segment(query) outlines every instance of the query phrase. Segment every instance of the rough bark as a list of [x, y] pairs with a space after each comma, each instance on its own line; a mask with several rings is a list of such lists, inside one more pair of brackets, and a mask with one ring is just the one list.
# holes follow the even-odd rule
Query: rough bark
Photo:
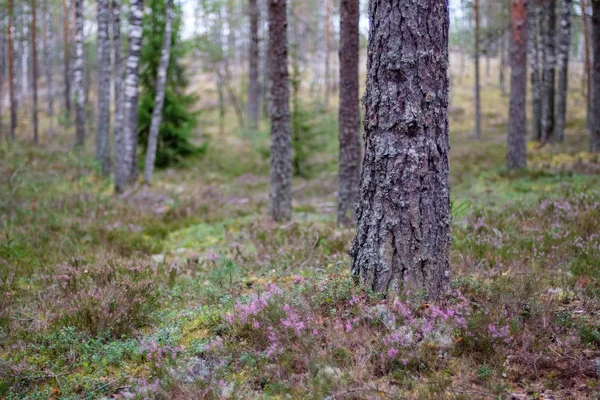
[[64, 83], [64, 93], [65, 107], [66, 119], [69, 120], [71, 119], [71, 99], [70, 94], [71, 90], [70, 71], [70, 48], [69, 39], [70, 35], [69, 18], [69, 13], [67, 5], [67, 0], [63, 0], [63, 27], [64, 51], [63, 55], [64, 63], [63, 77]]
[[34, 135], [34, 143], [38, 144], [39, 142], [38, 110], [38, 99], [37, 82], [38, 78], [37, 41], [37, 9], [35, 0], [31, 0], [32, 8], [31, 12], [32, 16], [31, 36], [32, 42], [31, 44], [32, 48], [32, 73], [33, 93], [32, 116]]
[[510, 169], [526, 167], [526, 103], [527, 81], [527, 0], [511, 0], [511, 25], [512, 29], [511, 42], [511, 82], [509, 114], [509, 126], [507, 142], [507, 167]]
[[17, 111], [18, 107], [15, 92], [15, 83], [14, 48], [14, 37], [15, 29], [13, 23], [13, 0], [8, 0], [7, 4], [8, 12], [8, 48], [9, 70], [9, 87], [10, 109], [10, 139], [15, 140], [15, 132], [17, 125]]
[[440, 297], [449, 287], [450, 204], [448, 152], [449, 148], [448, 119], [448, 43], [449, 11], [447, 2], [436, 0], [407, 0], [403, 1], [371, 0], [369, 11], [370, 27], [367, 68], [367, 90], [363, 100], [365, 107], [365, 150], [360, 188], [360, 199], [357, 211], [357, 231], [351, 252], [353, 272], [365, 286], [377, 292], [399, 291], [423, 292], [430, 298]]
[[167, 0], [165, 14], [165, 23], [162, 52], [157, 73], [156, 86], [156, 92], [153, 112], [150, 130], [148, 140], [144, 171], [144, 183], [151, 184], [156, 154], [160, 126], [162, 118], [162, 111], [164, 103], [165, 91], [170, 54], [171, 42], [171, 30], [173, 14], [173, 0]]
[[563, 142], [564, 136], [567, 104], [568, 82], [568, 67], [571, 33], [571, 18], [572, 0], [560, 0], [560, 20], [558, 37], [557, 62], [557, 67], [558, 71], [557, 75], [556, 110], [556, 121], [553, 140], [557, 142]]
[[528, 49], [529, 51], [528, 58], [530, 70], [530, 74], [532, 101], [531, 132], [531, 136], [533, 140], [541, 141], [542, 136], [541, 129], [542, 107], [542, 85], [540, 69], [541, 64], [539, 36], [540, 36], [540, 17], [539, 0], [530, 0], [528, 7]]
[[474, 87], [475, 111], [475, 140], [481, 140], [481, 113], [480, 90], [480, 47], [479, 0], [473, 0], [474, 20], [475, 24], [474, 39], [474, 80], [475, 78]]
[[289, 88], [287, 27], [286, 0], [268, 0], [269, 40], [269, 70], [270, 84], [269, 109], [271, 126], [270, 167], [269, 215], [276, 221], [283, 221], [288, 220], [292, 217], [291, 190], [292, 183], [291, 142], [291, 132], [289, 102], [290, 92]]
[[260, 107], [259, 67], [259, 47], [258, 24], [259, 11], [258, 8], [257, 0], [249, 0], [250, 31], [249, 54], [249, 76], [248, 99], [248, 115], [250, 123], [250, 127], [257, 130], [258, 126]]
[[75, 25], [76, 29], [75, 40], [75, 53], [73, 69], [74, 73], [75, 109], [76, 113], [76, 146], [83, 146], [85, 142], [85, 93], [83, 77], [84, 71], [84, 51], [83, 28], [83, 6], [84, 0], [75, 0]]
[[131, 0], [130, 5], [130, 17], [128, 30], [129, 36], [129, 42], [127, 59], [125, 65], [125, 75], [122, 105], [122, 129], [116, 132], [115, 145], [115, 188], [118, 193], [123, 192], [127, 184], [132, 183], [135, 175], [134, 165], [136, 161], [137, 145], [137, 104], [139, 80], [139, 71], [142, 43], [142, 36], [143, 0]]
[[338, 224], [342, 226], [349, 226], [355, 223], [355, 208], [358, 201], [359, 184], [360, 178], [361, 150], [359, 126], [360, 121], [359, 110], [359, 0], [341, 0], [340, 9], [340, 93], [339, 116], [339, 183], [337, 217]]
[[542, 79], [542, 143], [551, 140], [553, 134], [555, 122], [555, 86], [556, 64], [556, 0], [542, 0], [542, 6], [543, 16], [541, 34], [543, 51], [542, 60], [542, 70], [543, 74]]
[[592, 152], [600, 152], [600, 0], [592, 0], [592, 71], [591, 75], [592, 81], [591, 89], [592, 95], [592, 107], [590, 110], [593, 114], [591, 118], [592, 122], [591, 137], [591, 145], [590, 147]]
[[97, 0], [97, 20], [98, 24], [97, 33], [98, 40], [97, 51], [98, 77], [98, 102], [96, 140], [96, 159], [100, 164], [103, 175], [108, 175], [110, 171], [110, 151], [109, 147], [110, 117], [111, 51], [111, 45], [109, 35], [109, 20], [110, 22], [109, 0]]
[[[44, 28], [44, 65], [47, 89], [47, 114], [50, 120], [50, 124], [52, 124], [54, 113], [54, 93], [53, 70], [53, 57], [54, 47], [52, 27], [52, 15], [48, 7], [48, 0], [43, 0]], [[50, 134], [52, 130], [52, 125], [50, 125], [49, 132]]]

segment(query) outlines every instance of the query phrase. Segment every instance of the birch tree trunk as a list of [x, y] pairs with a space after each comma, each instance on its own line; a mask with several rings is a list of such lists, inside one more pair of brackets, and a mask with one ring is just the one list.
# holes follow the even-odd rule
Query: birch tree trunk
[[258, 24], [259, 11], [258, 7], [257, 0], [249, 0], [250, 32], [249, 55], [249, 75], [248, 98], [248, 115], [250, 123], [250, 127], [257, 130], [258, 126], [260, 107], [259, 66], [259, 47]]
[[54, 113], [54, 93], [53, 70], [53, 55], [54, 47], [52, 29], [52, 15], [48, 7], [48, 0], [43, 0], [44, 30], [44, 65], [47, 88], [47, 114], [50, 121], [50, 125], [48, 133], [50, 136], [52, 133], [52, 128]]
[[511, 0], [511, 24], [512, 28], [511, 47], [511, 76], [509, 118], [509, 128], [507, 140], [507, 165], [508, 169], [523, 168], [526, 166], [526, 103], [527, 79], [527, 0]]
[[291, 219], [292, 213], [292, 195], [291, 191], [292, 181], [291, 142], [291, 134], [289, 100], [290, 95], [289, 90], [288, 55], [286, 0], [268, 0], [269, 39], [269, 43], [270, 111], [271, 128], [270, 165], [270, 181], [269, 214], [276, 221], [285, 221]]
[[37, 47], [37, 9], [35, 0], [31, 0], [32, 10], [31, 8], [32, 18], [31, 35], [32, 43], [31, 42], [32, 50], [32, 73], [33, 93], [32, 116], [34, 134], [34, 138], [33, 140], [35, 144], [39, 144], [38, 109], [38, 99], [37, 82], [38, 78]]
[[63, 76], [64, 84], [64, 91], [66, 119], [70, 122], [71, 116], [71, 99], [70, 95], [71, 91], [70, 70], [70, 48], [69, 39], [70, 35], [69, 18], [69, 13], [67, 5], [67, 0], [62, 0], [63, 8], [63, 24], [64, 54], [63, 52], [64, 66]]
[[556, 0], [542, 0], [543, 21], [542, 25], [541, 34], [543, 51], [542, 64], [543, 80], [542, 91], [542, 143], [551, 140], [553, 134], [555, 122], [555, 84], [556, 62]]
[[358, 201], [361, 157], [359, 102], [359, 0], [341, 0], [340, 7], [341, 18], [340, 23], [340, 93], [339, 116], [339, 179], [337, 220], [339, 226], [349, 226], [355, 223], [355, 207]]
[[17, 110], [18, 106], [15, 94], [15, 77], [14, 54], [14, 37], [15, 29], [13, 23], [13, 0], [7, 0], [8, 16], [8, 47], [9, 69], [9, 78], [8, 76], [9, 84], [10, 110], [10, 139], [15, 140], [15, 132], [17, 125]]
[[173, 0], [167, 0], [165, 14], [165, 24], [162, 51], [158, 69], [156, 83], [156, 92], [153, 112], [148, 140], [145, 162], [144, 173], [144, 180], [145, 184], [150, 184], [152, 180], [154, 166], [156, 154], [159, 131], [162, 119], [162, 111], [164, 103], [165, 91], [170, 54], [171, 44], [171, 29], [173, 14]]
[[101, 165], [102, 173], [107, 176], [110, 171], [110, 154], [109, 143], [110, 121], [110, 85], [111, 81], [110, 77], [111, 65], [111, 45], [109, 35], [109, 20], [110, 22], [109, 0], [97, 0], [97, 19], [98, 25], [97, 32], [98, 40], [97, 53], [98, 75], [98, 101], [96, 141], [96, 159]]
[[360, 199], [357, 211], [357, 231], [351, 252], [353, 272], [365, 286], [377, 292], [397, 292], [401, 291], [422, 292], [430, 298], [438, 298], [449, 288], [450, 276], [449, 254], [450, 236], [450, 195], [448, 179], [448, 155], [449, 145], [448, 122], [448, 40], [449, 18], [448, 2], [437, 0], [406, 0], [402, 2], [391, 2], [387, 0], [371, 0], [369, 10], [370, 28], [367, 67], [367, 90], [363, 100], [365, 107], [365, 150], [360, 188]]
[[121, 151], [116, 148], [117, 137], [122, 134], [123, 118], [122, 105], [123, 93], [122, 95], [123, 62], [121, 32], [121, 19], [120, 0], [112, 0], [111, 5], [111, 22], [112, 28], [113, 58], [113, 84], [114, 108], [115, 110], [113, 118], [113, 137], [115, 141], [115, 164], [117, 157], [116, 152]]
[[528, 58], [530, 70], [530, 74], [532, 101], [531, 130], [531, 136], [533, 140], [540, 141], [542, 136], [541, 131], [542, 102], [541, 104], [542, 89], [540, 56], [540, 45], [539, 41], [540, 31], [540, 13], [539, 0], [531, 0], [528, 4], [529, 11], [528, 14]]
[[116, 132], [115, 145], [115, 156], [116, 170], [115, 183], [117, 192], [122, 193], [127, 185], [134, 181], [135, 171], [133, 166], [136, 161], [137, 147], [137, 104], [139, 80], [139, 71], [142, 43], [142, 36], [143, 0], [130, 0], [130, 17], [128, 30], [129, 34], [129, 45], [127, 59], [125, 66], [125, 75], [122, 105], [122, 128]]
[[474, 0], [473, 4], [475, 28], [474, 35], [474, 67], [475, 69], [474, 74], [475, 78], [474, 87], [475, 109], [475, 139], [479, 141], [481, 138], [481, 114], [480, 91], [480, 33], [479, 0]]
[[74, 81], [76, 116], [76, 146], [83, 146], [85, 143], [85, 91], [83, 79], [84, 57], [83, 22], [83, 12], [84, 0], [75, 0], [75, 28], [76, 26], [75, 43], [74, 76]]
[[558, 38], [558, 46], [557, 59], [558, 77], [556, 99], [556, 122], [553, 140], [557, 142], [563, 142], [564, 136], [568, 91], [568, 68], [571, 33], [571, 18], [572, 0], [560, 0], [560, 20]]
[[592, 0], [592, 71], [591, 75], [592, 81], [591, 89], [592, 97], [592, 106], [591, 110], [593, 114], [591, 118], [592, 122], [591, 139], [591, 152], [600, 152], [600, 0]]

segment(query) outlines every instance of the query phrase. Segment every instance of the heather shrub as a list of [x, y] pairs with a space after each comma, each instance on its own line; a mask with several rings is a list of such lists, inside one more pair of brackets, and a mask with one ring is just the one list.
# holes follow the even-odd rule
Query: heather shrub
[[158, 270], [149, 264], [141, 261], [119, 261], [111, 259], [87, 265], [77, 259], [73, 259], [56, 267], [52, 279], [58, 282], [59, 289], [53, 304], [55, 323], [65, 326], [73, 326], [94, 335], [105, 333], [115, 337], [119, 337], [147, 324], [150, 313], [158, 300]]

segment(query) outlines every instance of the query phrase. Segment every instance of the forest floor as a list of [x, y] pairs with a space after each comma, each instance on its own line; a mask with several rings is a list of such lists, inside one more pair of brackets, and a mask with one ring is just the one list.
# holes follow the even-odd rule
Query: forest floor
[[589, 153], [584, 126], [585, 103], [576, 87], [571, 92], [566, 143], [541, 147], [530, 142], [527, 171], [508, 172], [504, 167], [508, 98], [500, 95], [495, 76], [487, 77], [483, 90], [483, 140], [472, 141], [471, 77], [453, 78], [451, 117], [451, 174], [453, 222], [452, 267], [453, 292], [441, 304], [429, 304], [413, 294], [397, 299], [377, 297], [356, 287], [348, 271], [348, 250], [354, 231], [335, 227], [337, 114], [306, 112], [305, 122], [311, 156], [301, 167], [305, 176], [294, 179], [294, 220], [280, 225], [268, 220], [268, 132], [266, 119], [257, 133], [238, 129], [231, 111], [220, 134], [215, 109], [201, 111], [197, 141], [209, 140], [208, 152], [180, 167], [157, 172], [153, 187], [136, 186], [121, 196], [114, 196], [112, 182], [101, 177], [93, 160], [92, 137], [82, 153], [71, 152], [73, 130], [55, 127], [55, 135], [36, 147], [23, 138], [0, 151], [0, 399], [192, 398], [425, 399], [600, 399], [600, 157]]

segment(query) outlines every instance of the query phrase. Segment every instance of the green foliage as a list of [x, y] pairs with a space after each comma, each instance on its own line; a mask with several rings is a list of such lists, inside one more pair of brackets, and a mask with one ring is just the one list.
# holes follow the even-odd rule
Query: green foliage
[[[176, 5], [174, 10], [175, 14], [173, 21], [170, 59], [168, 69], [162, 120], [159, 133], [155, 166], [161, 168], [179, 164], [186, 158], [205, 151], [207, 144], [199, 147], [191, 143], [191, 137], [197, 122], [197, 112], [190, 110], [197, 100], [194, 95], [186, 94], [188, 82], [182, 60], [186, 53], [187, 49], [180, 39], [180, 35], [182, 20], [180, 7]], [[139, 131], [138, 140], [146, 151], [156, 92], [156, 80], [161, 54], [164, 34], [165, 12], [165, 0], [149, 0], [147, 5], [152, 11], [145, 14], [143, 25], [144, 43], [142, 48], [140, 81], [141, 91], [138, 110], [139, 124]]]

